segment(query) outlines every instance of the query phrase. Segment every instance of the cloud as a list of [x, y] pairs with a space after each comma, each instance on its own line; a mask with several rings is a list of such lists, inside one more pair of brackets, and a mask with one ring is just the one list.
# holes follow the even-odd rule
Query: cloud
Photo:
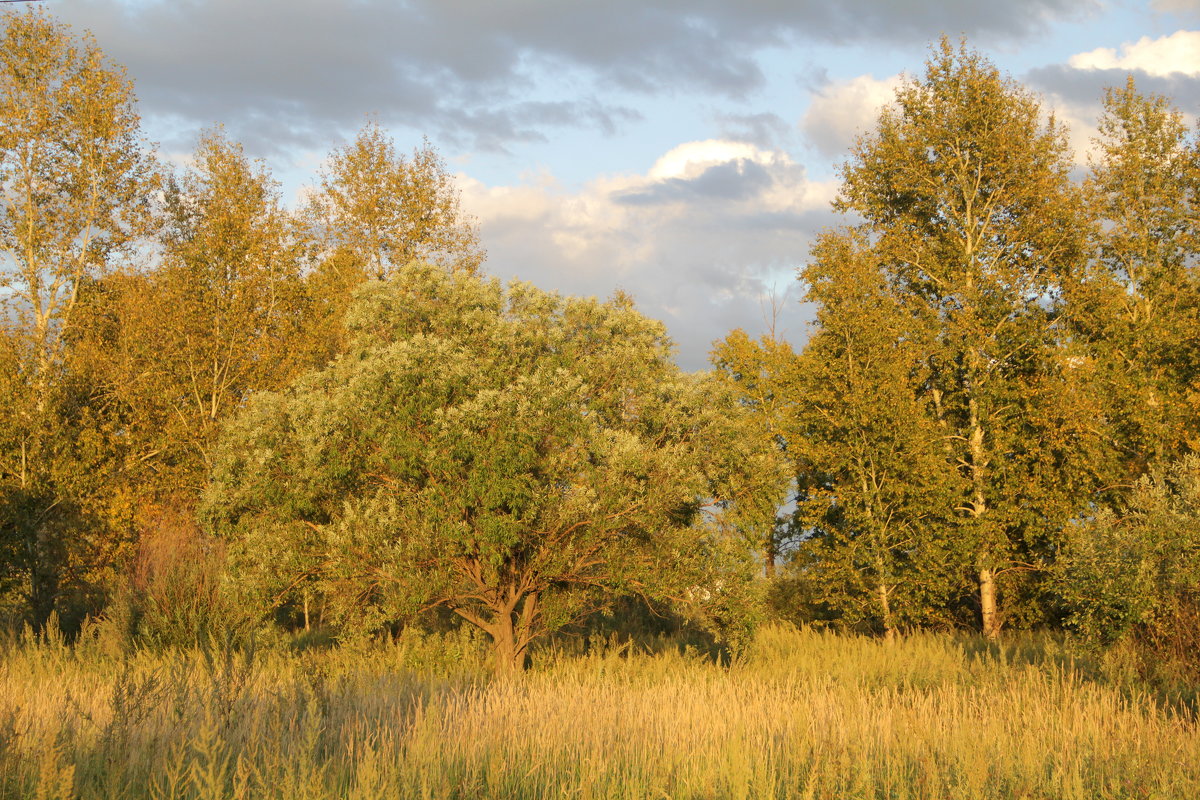
[[1196, 14], [1200, 13], [1200, 0], [1152, 0], [1151, 6], [1155, 11], [1167, 13], [1188, 14]]
[[793, 132], [792, 127], [778, 114], [767, 112], [751, 114], [720, 113], [714, 113], [713, 118], [718, 127], [719, 134], [723, 139], [752, 144], [761, 148], [774, 149], [785, 147], [790, 142]]
[[897, 75], [877, 80], [871, 75], [862, 75], [849, 80], [830, 83], [816, 91], [799, 126], [809, 141], [821, 155], [828, 157], [845, 156], [859, 135], [872, 129], [882, 107], [891, 102], [901, 81], [901, 76]]
[[[1117, 48], [1099, 48], [1072, 56], [1065, 64], [1055, 64], [1029, 70], [1022, 81], [1043, 94], [1044, 106], [1066, 125], [1077, 165], [1083, 166], [1093, 149], [1105, 88], [1123, 86], [1131, 74], [1142, 92], [1165, 96], [1184, 111], [1200, 107], [1200, 31], [1180, 31], [1157, 38], [1145, 37]], [[800, 131], [820, 155], [828, 158], [845, 157], [857, 136], [873, 127], [881, 108], [893, 99], [903, 77], [897, 75], [878, 80], [871, 75], [861, 75], [847, 80], [828, 82], [814, 90], [810, 104], [800, 122]]]
[[649, 186], [618, 195], [614, 201], [627, 205], [644, 206], [710, 200], [736, 201], [757, 197], [760, 191], [772, 184], [773, 177], [762, 164], [746, 159], [739, 160], [709, 166], [700, 175], [690, 178], [672, 177]]
[[744, 141], [710, 140], [688, 142], [677, 146], [658, 158], [647, 174], [650, 179], [658, 181], [670, 179], [691, 179], [700, 176], [711, 167], [741, 160], [762, 161], [767, 162], [786, 157], [754, 146]]
[[1072, 56], [1066, 64], [1055, 64], [1031, 70], [1024, 78], [1026, 83], [1044, 93], [1050, 106], [1054, 107], [1060, 118], [1071, 126], [1071, 138], [1078, 163], [1082, 164], [1093, 148], [1092, 138], [1096, 135], [1096, 121], [1102, 111], [1102, 101], [1107, 88], [1123, 86], [1132, 75], [1140, 93], [1168, 97], [1174, 106], [1186, 112], [1192, 112], [1200, 106], [1200, 32], [1180, 31], [1155, 39], [1144, 37], [1133, 43], [1127, 43], [1118, 48], [1101, 48]]
[[[665, 321], [679, 346], [680, 363], [690, 370], [705, 367], [711, 343], [737, 326], [761, 333], [769, 315], [770, 297], [794, 284], [795, 269], [805, 261], [813, 234], [835, 220], [828, 206], [835, 186], [809, 180], [803, 167], [781, 153], [734, 141], [710, 140], [683, 144], [664, 154], [647, 173], [599, 177], [577, 192], [568, 192], [546, 173], [531, 175], [519, 185], [490, 187], [463, 176], [463, 207], [480, 218], [489, 254], [487, 269], [503, 277], [517, 277], [564, 292], [607, 297], [620, 288], [632, 289], [642, 311]], [[795, 304], [785, 311], [790, 334], [799, 338], [805, 323]]]
[[1143, 37], [1136, 42], [1123, 44], [1120, 49], [1120, 55], [1114, 48], [1100, 48], [1073, 56], [1068, 62], [1070, 67], [1080, 70], [1119, 70], [1129, 72], [1137, 72], [1156, 77], [1167, 77], [1179, 74], [1190, 76], [1200, 75], [1200, 31], [1190, 31], [1180, 30], [1170, 35], [1157, 38]]
[[811, 41], [924, 43], [932, 31], [946, 30], [995, 41], [1020, 39], [1044, 30], [1050, 20], [1079, 13], [1079, 0], [971, 0], [906, 0], [884, 3], [873, 0], [779, 2], [775, 0], [610, 0], [606, 2], [561, 2], [469, 0], [358, 0], [352, 3], [305, 0], [61, 0], [54, 13], [77, 27], [91, 29], [110, 58], [129, 67], [146, 109], [188, 131], [221, 120], [238, 139], [279, 150], [322, 144], [359, 124], [364, 114], [375, 113], [386, 126], [407, 125], [444, 141], [461, 141], [485, 150], [544, 137], [557, 126], [593, 126], [615, 131], [632, 118], [628, 109], [610, 101], [616, 91], [653, 94], [692, 90], [740, 100], [764, 84], [757, 54], [764, 49]]

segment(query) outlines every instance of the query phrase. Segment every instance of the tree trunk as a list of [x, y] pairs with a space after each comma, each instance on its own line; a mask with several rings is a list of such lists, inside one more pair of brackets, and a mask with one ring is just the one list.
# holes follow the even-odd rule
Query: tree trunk
[[777, 549], [774, 537], [772, 534], [766, 541], [763, 552], [765, 577], [769, 580], [774, 579], [776, 574]]
[[519, 645], [511, 614], [498, 614], [488, 632], [492, 635], [494, 650], [494, 668], [497, 675], [509, 676], [519, 674], [524, 668], [526, 647]]
[[982, 631], [984, 636], [989, 640], [994, 641], [999, 639], [1000, 631], [1000, 621], [997, 609], [997, 596], [994, 570], [987, 568], [979, 570], [980, 599], [981, 603]]
[[[985, 435], [978, 402], [974, 394], [969, 394], [968, 399], [970, 433], [968, 438], [970, 451], [971, 478], [973, 486], [972, 505], [972, 515], [977, 525], [976, 535], [989, 536], [981, 523], [988, 510], [985, 490], [986, 484], [986, 470], [989, 464], [985, 443]], [[1000, 620], [997, 610], [997, 593], [994, 568], [990, 565], [992, 550], [989, 539], [976, 543], [980, 550], [979, 584], [980, 588], [981, 630], [986, 639], [996, 641], [1000, 634]], [[976, 369], [979, 363], [978, 351], [970, 349], [968, 361], [971, 372], [969, 386], [974, 389]]]
[[892, 619], [892, 615], [890, 606], [889, 587], [881, 580], [878, 587], [878, 594], [881, 607], [881, 611], [885, 640], [890, 642], [895, 640], [895, 630]]

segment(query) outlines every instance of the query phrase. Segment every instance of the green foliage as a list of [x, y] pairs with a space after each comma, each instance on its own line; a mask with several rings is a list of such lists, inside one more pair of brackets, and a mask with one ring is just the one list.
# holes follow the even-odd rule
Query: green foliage
[[702, 380], [681, 374], [671, 362], [663, 327], [643, 317], [623, 298], [610, 303], [564, 298], [517, 283], [505, 293], [496, 282], [413, 263], [386, 281], [364, 284], [348, 316], [352, 347], [325, 370], [304, 376], [284, 393], [258, 395], [231, 424], [223, 440], [208, 500], [210, 518], [234, 542], [242, 575], [269, 600], [281, 601], [303, 583], [315, 583], [348, 631], [368, 632], [442, 605], [489, 633], [496, 643], [498, 666], [520, 665], [530, 641], [602, 607], [612, 591], [705, 604], [709, 598], [738, 596], [745, 572], [717, 558], [718, 529], [696, 525], [703, 504], [726, 498], [727, 473], [711, 467], [729, 409], [715, 408]]
[[1101, 508], [1094, 518], [1073, 525], [1058, 567], [1058, 591], [1068, 611], [1067, 624], [1091, 641], [1105, 645], [1137, 631], [1155, 636], [1181, 621], [1174, 616], [1200, 594], [1200, 458], [1191, 455], [1168, 470], [1157, 470], [1139, 481], [1123, 514]]
[[[832, 602], [854, 616], [875, 616], [890, 628], [892, 591], [912, 592], [903, 602], [910, 619], [919, 619], [955, 595], [960, 574], [974, 573], [983, 631], [995, 638], [1006, 617], [1003, 589], [1015, 599], [1022, 577], [1040, 575], [1057, 531], [1079, 509], [1079, 498], [1095, 476], [1087, 464], [1074, 468], [1089, 436], [1092, 409], [1072, 399], [1056, 323], [1061, 272], [1083, 257], [1086, 226], [1077, 189], [1072, 184], [1065, 132], [1053, 119], [1046, 120], [1036, 99], [976, 52], [944, 40], [934, 48], [923, 75], [905, 81], [873, 130], [859, 140], [843, 170], [844, 183], [836, 207], [863, 220], [853, 229], [824, 236], [803, 276], [820, 308], [818, 332], [806, 348], [794, 393], [810, 446], [807, 491], [816, 503], [819, 551], [813, 568], [828, 574]], [[869, 587], [878, 597], [873, 611], [860, 607]]]
[[1104, 466], [1108, 483], [1130, 484], [1152, 467], [1163, 467], [1200, 447], [1198, 380], [1200, 376], [1200, 353], [1195, 334], [1200, 318], [1200, 284], [1194, 271], [1200, 246], [1196, 222], [1200, 196], [1200, 165], [1195, 134], [1187, 129], [1182, 115], [1165, 97], [1140, 94], [1131, 78], [1124, 87], [1106, 90], [1091, 170], [1084, 187], [1090, 212], [1097, 219], [1090, 242], [1094, 257], [1073, 270], [1065, 287], [1073, 336], [1080, 346], [1079, 361], [1089, 367], [1090, 391], [1104, 399], [1100, 419], [1113, 446]]
[[954, 522], [950, 506], [960, 483], [956, 474], [945, 469], [945, 431], [927, 411], [920, 386], [927, 377], [933, 334], [925, 321], [909, 312], [889, 284], [887, 265], [863, 231], [827, 232], [813, 249], [812, 260], [800, 275], [810, 288], [805, 298], [818, 306], [816, 327], [793, 372], [795, 452], [805, 479], [797, 514], [809, 532], [794, 555], [791, 579], [805, 583], [819, 602], [847, 625], [869, 624], [891, 636], [898, 627], [935, 621], [955, 586], [954, 574], [970, 564], [970, 555], [947, 534]]
[[782, 553], [793, 544], [797, 531], [795, 514], [779, 511], [796, 487], [798, 441], [794, 440], [795, 429], [792, 420], [796, 410], [795, 372], [796, 356], [789, 344], [769, 334], [754, 342], [739, 328], [717, 343], [712, 354], [716, 383], [739, 406], [744, 422], [730, 449], [740, 463], [757, 462], [750, 471], [760, 477], [758, 484], [746, 493], [751, 502], [744, 505], [748, 511], [740, 530], [748, 545], [761, 554], [767, 579], [773, 578]]

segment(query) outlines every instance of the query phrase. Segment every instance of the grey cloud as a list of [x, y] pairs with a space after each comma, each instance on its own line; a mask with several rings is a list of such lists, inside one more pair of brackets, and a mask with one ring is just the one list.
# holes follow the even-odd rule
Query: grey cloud
[[1151, 7], [1156, 11], [1163, 13], [1171, 13], [1188, 16], [1200, 16], [1200, 0], [1152, 0]]
[[610, 133], [639, 116], [630, 109], [589, 98], [530, 102], [523, 94], [532, 88], [521, 51], [503, 37], [451, 26], [436, 3], [427, 8], [370, 0], [352, 5], [301, 0], [272, 0], [126, 4], [116, 0], [76, 0], [62, 4], [59, 15], [77, 27], [91, 29], [110, 58], [128, 67], [147, 114], [197, 127], [223, 121], [239, 139], [264, 146], [255, 152], [272, 154], [297, 146], [325, 146], [340, 133], [357, 126], [366, 114], [376, 115], [388, 126], [401, 125], [431, 133], [435, 138], [485, 150], [502, 150], [506, 143], [544, 140], [548, 128], [588, 125]]
[[547, 128], [578, 124], [586, 124], [609, 134], [615, 133], [621, 125], [641, 119], [641, 114], [634, 109], [618, 106], [606, 106], [594, 100], [583, 102], [570, 101], [554, 102], [514, 102], [506, 109], [471, 109], [449, 108], [442, 110], [442, 129], [439, 140], [464, 149], [472, 148], [490, 152], [504, 152], [507, 145], [517, 142], [543, 142], [548, 141]]
[[750, 160], [741, 159], [711, 166], [694, 178], [672, 178], [657, 182], [645, 188], [621, 194], [614, 198], [618, 204], [640, 206], [703, 200], [745, 201], [758, 195], [774, 183], [772, 176], [762, 164]]
[[576, 124], [585, 124], [598, 129], [608, 135], [614, 135], [622, 125], [643, 120], [643, 115], [635, 109], [623, 106], [613, 106], [604, 104], [592, 98], [586, 101], [531, 102], [520, 103], [513, 106], [511, 112], [513, 118], [525, 124], [541, 126], [566, 126]]
[[1064, 65], [1053, 65], [1030, 71], [1025, 78], [1029, 85], [1041, 91], [1056, 94], [1077, 107], [1096, 111], [1100, 109], [1105, 87], [1123, 87], [1129, 75], [1133, 75], [1140, 92], [1168, 96], [1180, 110], [1193, 114], [1200, 113], [1200, 77], [1177, 74], [1166, 76], [1151, 75], [1144, 72], [1118, 69], [1079, 69]]
[[1014, 0], [1005, 4], [981, 0], [905, 0], [901, 2], [804, 0], [613, 0], [606, 2], [553, 2], [469, 0], [360, 0], [351, 4], [314, 0], [62, 0], [54, 12], [73, 25], [92, 29], [110, 57], [128, 66], [148, 109], [205, 125], [216, 119], [227, 122], [234, 135], [287, 143], [311, 135], [325, 145], [327, 130], [353, 128], [365, 113], [375, 113], [388, 125], [404, 124], [442, 138], [452, 135], [488, 148], [545, 135], [546, 127], [587, 124], [614, 131], [631, 118], [620, 110], [571, 97], [554, 112], [535, 120], [524, 103], [535, 90], [552, 91], [536, 77], [544, 67], [580, 80], [600, 94], [612, 86], [644, 93], [696, 89], [742, 98], [764, 82], [755, 55], [760, 48], [809, 41], [919, 42], [942, 30], [1009, 40], [1038, 32], [1048, 19], [1076, 13], [1089, 4], [1084, 0]]
[[713, 116], [718, 125], [721, 138], [728, 140], [746, 142], [765, 149], [785, 149], [794, 137], [792, 127], [778, 114], [767, 112], [751, 114], [733, 114], [717, 112]]

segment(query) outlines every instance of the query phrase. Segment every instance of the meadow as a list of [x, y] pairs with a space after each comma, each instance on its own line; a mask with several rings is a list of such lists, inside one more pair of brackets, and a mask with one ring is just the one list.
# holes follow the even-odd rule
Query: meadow
[[1138, 689], [1118, 673], [1073, 659], [1053, 638], [1014, 640], [999, 648], [952, 635], [917, 634], [894, 641], [773, 626], [762, 629], [744, 654], [723, 665], [696, 651], [664, 645], [649, 653], [602, 642], [543, 648], [528, 671], [511, 680], [490, 677], [484, 644], [468, 632], [443, 637], [404, 635], [392, 643], [298, 651], [278, 646], [256, 651], [213, 646], [174, 652], [120, 652], [101, 631], [85, 631], [78, 645], [26, 637], [9, 643], [0, 662], [0, 798], [53, 798], [551, 798], [1183, 798], [1200, 796], [1200, 740], [1193, 711]]

